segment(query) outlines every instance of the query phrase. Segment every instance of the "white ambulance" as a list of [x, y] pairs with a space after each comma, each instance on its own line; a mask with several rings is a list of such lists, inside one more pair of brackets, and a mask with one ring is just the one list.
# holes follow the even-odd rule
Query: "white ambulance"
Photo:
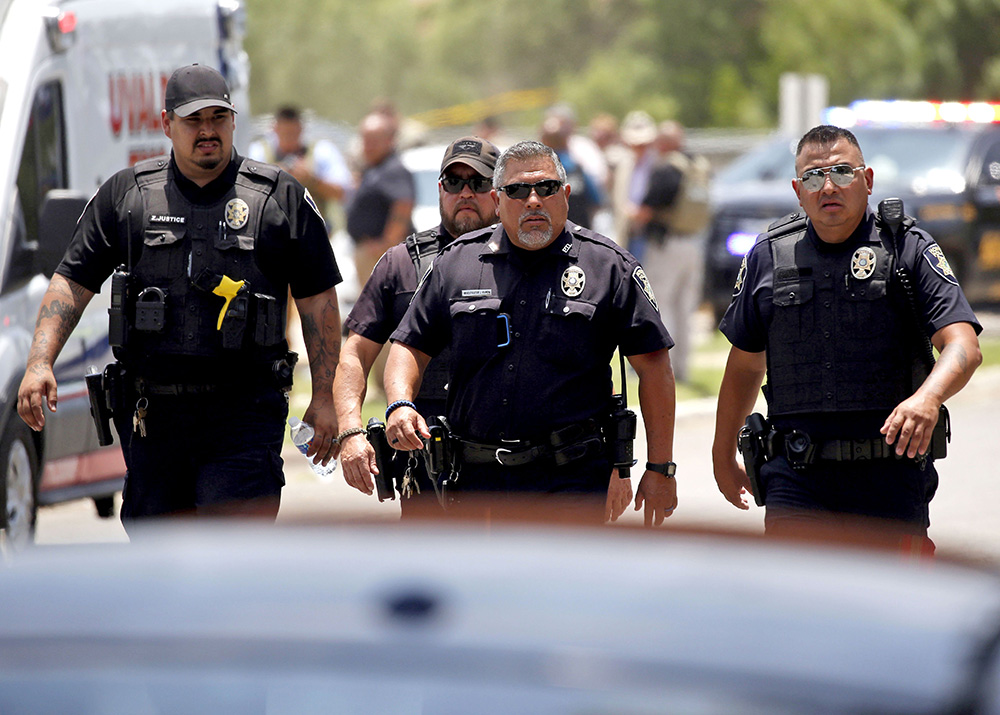
[[[0, 527], [6, 527], [6, 546], [15, 548], [31, 541], [38, 506], [80, 498], [93, 498], [101, 516], [112, 515], [114, 494], [121, 489], [125, 469], [119, 445], [99, 448], [83, 376], [91, 364], [101, 369], [112, 360], [108, 344], [108, 287], [95, 297], [54, 366], [59, 387], [58, 413], [48, 413], [44, 431], [34, 434], [17, 415], [16, 402], [41, 299], [86, 201], [111, 174], [144, 158], [169, 152], [169, 142], [159, 125], [165, 85], [174, 68], [195, 62], [216, 67], [228, 78], [240, 116], [249, 118], [247, 96], [249, 65], [242, 43], [246, 14], [241, 0], [171, 0], [157, 3], [138, 0], [0, 0], [0, 463], [5, 485], [0, 483]], [[237, 121], [237, 148], [246, 148], [250, 123]]]

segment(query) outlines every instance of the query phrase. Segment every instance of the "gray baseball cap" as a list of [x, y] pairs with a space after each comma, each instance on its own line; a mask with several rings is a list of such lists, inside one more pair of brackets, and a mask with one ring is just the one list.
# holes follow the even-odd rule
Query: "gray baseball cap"
[[479, 137], [467, 136], [455, 141], [446, 149], [441, 167], [441, 174], [448, 167], [456, 163], [463, 163], [469, 165], [485, 178], [492, 178], [499, 153], [498, 148], [488, 141]]

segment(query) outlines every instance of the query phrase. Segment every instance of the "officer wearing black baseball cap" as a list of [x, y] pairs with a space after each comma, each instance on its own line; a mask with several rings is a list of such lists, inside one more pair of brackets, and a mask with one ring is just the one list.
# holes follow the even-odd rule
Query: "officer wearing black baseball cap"
[[167, 82], [165, 93], [165, 111], [181, 117], [186, 117], [205, 108], [214, 107], [223, 107], [235, 113], [236, 109], [231, 103], [229, 86], [224, 77], [215, 69], [197, 63], [176, 69]]
[[173, 147], [170, 155], [144, 161], [111, 177], [89, 203], [44, 298], [28, 367], [19, 392], [19, 414], [36, 431], [44, 426], [43, 399], [56, 406], [56, 384], [51, 367], [88, 302], [118, 265], [129, 287], [119, 295], [125, 327], [110, 337], [118, 363], [108, 367], [116, 385], [111, 397], [127, 470], [120, 516], [131, 534], [134, 522], [172, 514], [261, 516], [273, 520], [278, 510], [283, 477], [281, 453], [294, 358], [284, 338], [289, 289], [309, 334], [304, 335], [312, 374], [313, 399], [302, 418], [316, 429], [310, 453], [329, 462], [337, 429], [332, 400], [332, 378], [339, 349], [340, 324], [336, 285], [341, 279], [323, 219], [307, 191], [292, 176], [274, 166], [244, 158], [234, 150], [235, 110], [227, 80], [215, 69], [195, 63], [175, 70], [166, 84], [161, 124]]
[[[343, 348], [335, 382], [334, 396], [341, 431], [339, 442], [341, 465], [348, 484], [369, 495], [373, 492], [372, 473], [376, 466], [374, 450], [366, 441], [362, 428], [361, 407], [365, 397], [368, 376], [382, 347], [401, 320], [420, 279], [440, 251], [460, 235], [496, 223], [496, 205], [491, 196], [492, 180], [499, 151], [491, 142], [476, 136], [466, 136], [453, 141], [444, 151], [438, 187], [441, 224], [435, 228], [408, 236], [404, 242], [389, 249], [378, 262], [345, 323], [349, 332]], [[447, 393], [445, 386], [448, 355], [441, 355], [430, 364], [415, 402], [423, 415], [444, 414]], [[403, 517], [422, 508], [438, 509], [433, 488], [426, 474], [421, 457], [410, 474], [415, 483], [400, 502]], [[394, 480], [400, 484], [408, 460], [396, 459], [388, 467]]]

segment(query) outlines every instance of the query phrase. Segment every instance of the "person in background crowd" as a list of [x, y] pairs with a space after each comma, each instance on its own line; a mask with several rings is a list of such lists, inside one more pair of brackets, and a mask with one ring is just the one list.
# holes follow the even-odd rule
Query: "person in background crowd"
[[351, 173], [343, 156], [334, 143], [324, 140], [313, 141], [307, 143], [303, 141], [303, 127], [301, 111], [296, 107], [288, 105], [281, 107], [275, 112], [271, 135], [252, 143], [248, 151], [249, 158], [277, 165], [284, 169], [300, 182], [316, 199], [322, 213], [329, 224], [332, 220], [333, 203], [343, 201], [352, 184]]
[[648, 113], [639, 110], [628, 113], [621, 127], [622, 142], [631, 150], [623, 156], [615, 172], [612, 199], [612, 205], [615, 221], [615, 240], [621, 245], [626, 246], [641, 262], [645, 244], [645, 238], [635, 221], [638, 208], [647, 193], [650, 173], [657, 157], [657, 153], [653, 144], [657, 134], [655, 122]]
[[684, 129], [676, 122], [668, 121], [660, 124], [655, 145], [659, 157], [651, 172], [647, 191], [635, 215], [635, 225], [646, 237], [644, 265], [656, 296], [662, 317], [676, 343], [671, 356], [676, 379], [680, 382], [688, 382], [692, 334], [691, 322], [701, 302], [704, 270], [704, 244], [711, 217], [709, 199], [710, 166], [706, 158], [684, 152]]

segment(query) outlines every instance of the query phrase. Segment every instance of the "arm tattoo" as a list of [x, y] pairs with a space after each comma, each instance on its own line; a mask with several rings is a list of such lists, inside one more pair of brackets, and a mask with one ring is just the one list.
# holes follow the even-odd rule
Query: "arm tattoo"
[[339, 359], [341, 335], [338, 306], [329, 300], [319, 310], [320, 322], [316, 320], [314, 315], [301, 313], [300, 316], [304, 340], [310, 360], [310, 369], [314, 384], [326, 384], [332, 386], [334, 376]]

